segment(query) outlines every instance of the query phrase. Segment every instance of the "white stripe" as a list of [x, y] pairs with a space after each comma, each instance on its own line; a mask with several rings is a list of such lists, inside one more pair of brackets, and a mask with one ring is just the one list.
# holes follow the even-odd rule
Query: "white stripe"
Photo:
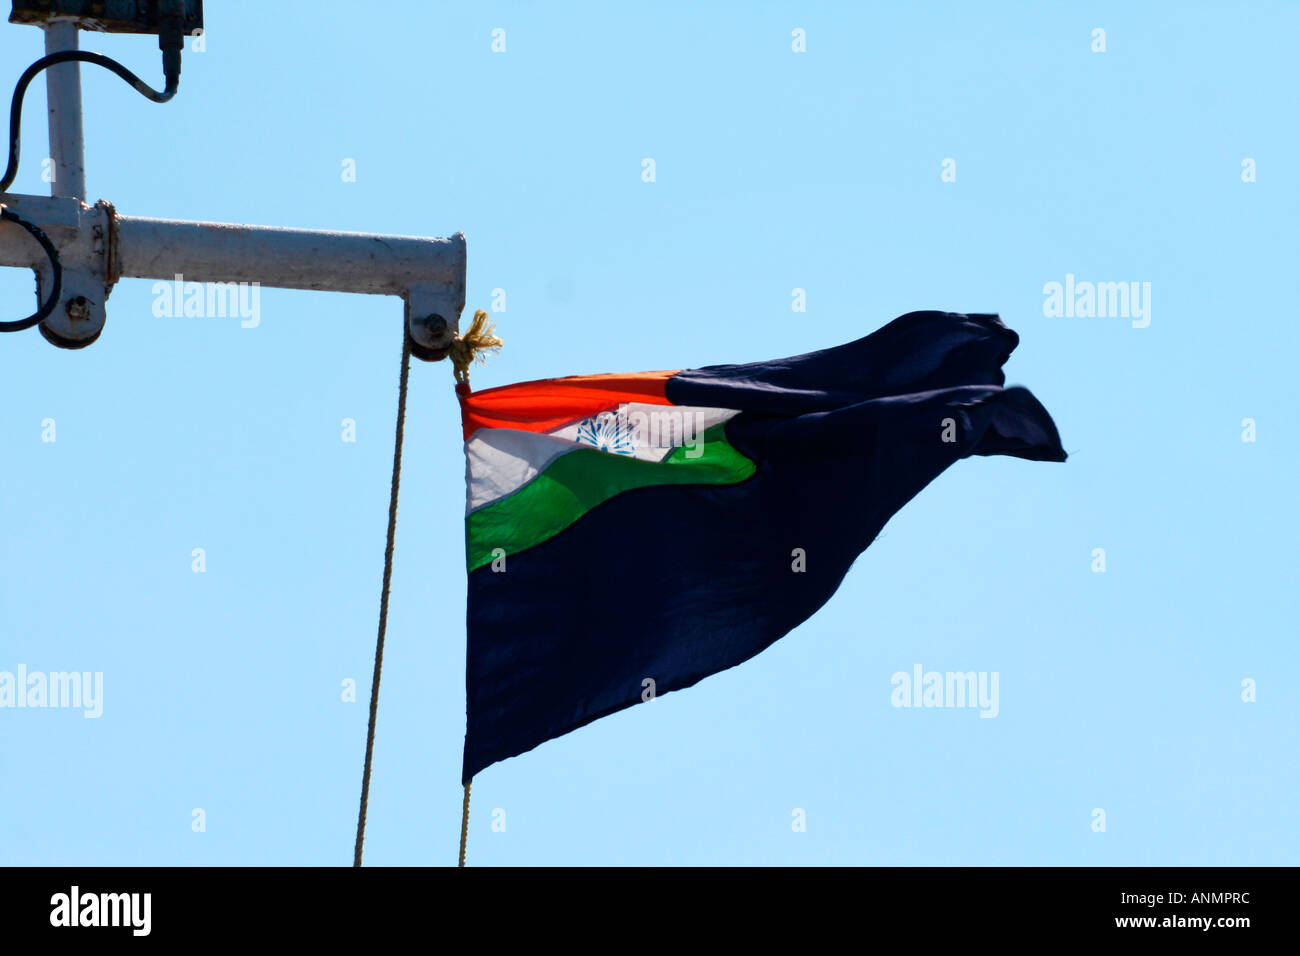
[[680, 446], [694, 447], [706, 430], [738, 414], [737, 410], [717, 408], [626, 403], [615, 409], [542, 433], [505, 428], [479, 428], [465, 444], [466, 460], [467, 514], [513, 493], [535, 478], [560, 455], [584, 448], [660, 462]]
[[480, 428], [465, 445], [467, 460], [467, 513], [512, 493], [531, 480], [556, 458], [565, 453], [585, 446], [547, 434], [502, 428]]

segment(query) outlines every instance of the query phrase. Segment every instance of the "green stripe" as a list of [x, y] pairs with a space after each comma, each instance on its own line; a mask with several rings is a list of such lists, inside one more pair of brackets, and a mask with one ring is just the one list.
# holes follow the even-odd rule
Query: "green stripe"
[[677, 447], [664, 461], [654, 462], [585, 448], [569, 452], [556, 459], [533, 480], [508, 497], [482, 507], [466, 517], [467, 564], [470, 571], [493, 561], [495, 548], [509, 555], [544, 542], [614, 495], [636, 488], [672, 484], [731, 484], [745, 480], [756, 471], [753, 462], [730, 445], [725, 438], [724, 425], [717, 425], [704, 432], [702, 453], [692, 459], [686, 455], [688, 450], [699, 452], [700, 448]]

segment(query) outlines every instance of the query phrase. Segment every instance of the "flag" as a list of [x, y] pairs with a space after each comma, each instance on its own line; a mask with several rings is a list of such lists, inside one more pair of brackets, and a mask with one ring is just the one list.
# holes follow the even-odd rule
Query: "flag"
[[780, 360], [688, 370], [578, 376], [522, 383], [474, 392], [459, 384], [467, 466], [467, 721], [462, 780], [499, 761], [657, 694], [680, 689], [754, 656], [812, 615], [833, 595], [852, 563], [900, 508], [953, 462], [972, 455], [1008, 455], [1030, 460], [1065, 461], [1066, 455], [1048, 411], [1023, 387], [1004, 388], [1002, 366], [1019, 340], [995, 315], [913, 312], [850, 344]]

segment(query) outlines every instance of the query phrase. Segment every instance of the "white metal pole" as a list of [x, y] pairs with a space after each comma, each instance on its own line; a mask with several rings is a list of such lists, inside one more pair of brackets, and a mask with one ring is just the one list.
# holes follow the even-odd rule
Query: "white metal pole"
[[116, 221], [117, 273], [120, 277], [171, 280], [179, 274], [189, 282], [255, 282], [268, 287], [362, 293], [402, 295], [414, 285], [443, 283], [462, 294], [466, 261], [464, 237], [427, 238], [120, 216]]
[[[80, 65], [76, 62], [56, 64], [46, 70], [49, 139], [52, 164], [51, 196], [70, 197], [82, 200], [86, 196], [80, 76]], [[49, 54], [78, 49], [78, 27], [75, 19], [51, 19], [45, 27], [45, 53]]]

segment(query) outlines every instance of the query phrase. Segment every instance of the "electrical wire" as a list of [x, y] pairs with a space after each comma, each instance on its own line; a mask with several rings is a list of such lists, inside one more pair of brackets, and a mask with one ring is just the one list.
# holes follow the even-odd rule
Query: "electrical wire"
[[[104, 67], [120, 77], [153, 102], [164, 103], [173, 98], [178, 89], [180, 73], [180, 53], [183, 40], [178, 36], [162, 45], [165, 88], [160, 91], [154, 89], [119, 62], [98, 53], [76, 50], [63, 51], [45, 56], [31, 64], [18, 80], [11, 102], [8, 159], [4, 174], [0, 178], [0, 195], [7, 191], [17, 175], [21, 150], [20, 141], [22, 104], [28, 87], [35, 76], [48, 67], [67, 62], [85, 62]], [[61, 289], [62, 268], [57, 250], [42, 229], [0, 205], [0, 220], [12, 222], [26, 230], [38, 241], [49, 260], [52, 277], [52, 290], [47, 300], [33, 315], [20, 320], [0, 321], [0, 333], [22, 331], [41, 323], [56, 307]]]
[[0, 179], [0, 193], [6, 192], [16, 177], [19, 163], [21, 115], [24, 96], [28, 87], [35, 76], [48, 67], [66, 62], [85, 62], [101, 66], [112, 71], [153, 102], [164, 103], [173, 98], [178, 88], [180, 72], [178, 50], [173, 69], [166, 69], [168, 59], [165, 55], [166, 83], [163, 91], [153, 89], [125, 66], [109, 57], [89, 51], [71, 50], [54, 53], [37, 60], [24, 71], [17, 84], [11, 102], [8, 164], [4, 174]]
[[0, 220], [11, 221], [27, 231], [39, 242], [49, 259], [52, 276], [52, 288], [46, 302], [32, 315], [20, 320], [0, 321], [0, 333], [21, 331], [32, 327], [43, 321], [53, 310], [58, 303], [61, 290], [62, 269], [57, 250], [44, 232], [38, 226], [23, 219], [0, 204]]

